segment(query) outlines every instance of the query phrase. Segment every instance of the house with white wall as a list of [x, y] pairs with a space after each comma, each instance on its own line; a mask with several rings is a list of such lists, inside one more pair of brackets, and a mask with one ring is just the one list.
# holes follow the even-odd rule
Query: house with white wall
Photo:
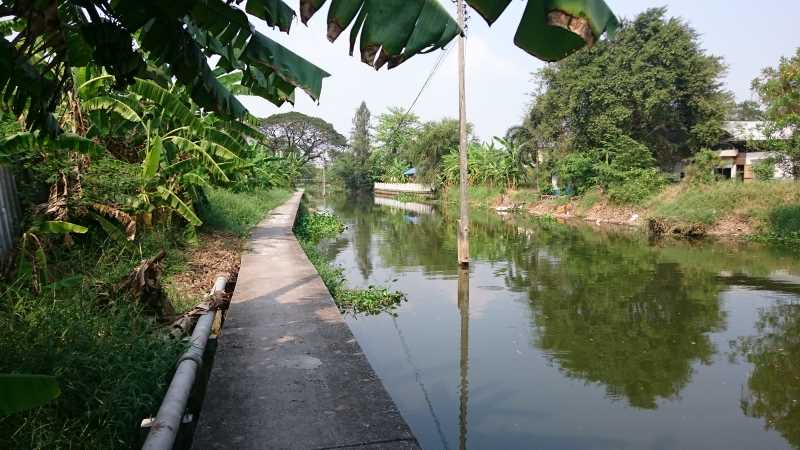
[[[721, 160], [716, 169], [717, 174], [722, 178], [735, 179], [746, 182], [754, 180], [753, 166], [760, 161], [778, 156], [774, 153], [763, 150], [768, 139], [766, 132], [766, 123], [759, 121], [728, 121], [723, 124], [724, 135], [720, 142], [714, 149]], [[778, 164], [774, 170], [774, 179], [790, 179], [791, 175], [784, 172]], [[676, 165], [675, 174], [680, 174], [681, 178], [685, 175], [684, 170], [689, 161], [685, 160]], [[786, 130], [778, 134], [778, 138], [788, 137], [790, 133]]]

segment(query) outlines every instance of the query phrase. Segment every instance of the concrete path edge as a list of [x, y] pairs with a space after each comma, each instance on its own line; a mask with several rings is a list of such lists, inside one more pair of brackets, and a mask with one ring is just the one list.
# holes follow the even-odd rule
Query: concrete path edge
[[292, 229], [304, 191], [297, 191], [287, 202], [274, 210], [252, 231], [247, 250], [243, 254], [237, 283], [219, 343], [192, 449], [298, 449], [307, 450], [342, 449], [419, 449], [419, 445], [365, 356], [317, 272], [298, 243]]

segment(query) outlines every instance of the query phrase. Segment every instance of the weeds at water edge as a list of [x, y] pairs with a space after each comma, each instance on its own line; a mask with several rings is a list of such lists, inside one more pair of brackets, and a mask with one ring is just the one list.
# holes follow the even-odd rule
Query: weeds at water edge
[[365, 289], [355, 289], [347, 287], [343, 272], [343, 268], [334, 266], [321, 255], [316, 246], [321, 239], [337, 235], [344, 230], [344, 226], [340, 220], [331, 213], [323, 212], [309, 212], [303, 203], [300, 208], [295, 226], [295, 233], [301, 246], [311, 262], [317, 270], [340, 310], [346, 313], [376, 315], [385, 312], [392, 314], [399, 304], [406, 300], [405, 294], [385, 288], [370, 286]]

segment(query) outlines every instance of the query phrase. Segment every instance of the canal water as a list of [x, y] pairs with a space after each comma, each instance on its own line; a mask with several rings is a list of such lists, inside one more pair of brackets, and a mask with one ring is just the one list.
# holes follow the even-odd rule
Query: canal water
[[323, 254], [342, 268], [350, 286], [382, 285], [405, 292], [408, 299], [393, 315], [346, 317], [369, 360], [425, 449], [744, 449], [800, 449], [800, 255], [752, 244], [699, 243], [651, 240], [630, 230], [608, 230], [522, 217], [501, 217], [492, 211], [474, 211], [471, 229], [472, 263], [467, 274], [456, 266], [455, 212], [426, 205], [374, 198], [331, 195], [311, 200], [319, 207], [332, 209], [348, 226], [342, 235], [319, 244]]

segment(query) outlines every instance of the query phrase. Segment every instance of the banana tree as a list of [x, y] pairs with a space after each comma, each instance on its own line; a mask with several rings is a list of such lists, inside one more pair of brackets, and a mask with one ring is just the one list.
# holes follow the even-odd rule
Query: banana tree
[[175, 86], [163, 87], [151, 80], [136, 79], [124, 94], [97, 86], [110, 82], [106, 75], [101, 74], [82, 83], [78, 93], [84, 97], [80, 106], [91, 118], [87, 135], [100, 137], [112, 133], [117, 134], [124, 133], [142, 136], [141, 190], [136, 199], [129, 206], [146, 224], [151, 222], [153, 212], [161, 210], [177, 213], [193, 228], [202, 224], [191, 203], [199, 197], [199, 190], [214, 183], [225, 184], [230, 182], [230, 175], [244, 165], [239, 155], [246, 152], [248, 136], [258, 135], [257, 130], [243, 123], [232, 124], [213, 115], [201, 113]]
[[[114, 76], [119, 88], [134, 83], [136, 77], [144, 76], [152, 65], [166, 67], [168, 76], [187, 88], [194, 102], [205, 109], [241, 119], [247, 111], [210, 67], [205, 56], [217, 55], [219, 70], [241, 72], [240, 92], [260, 96], [278, 105], [294, 101], [295, 90], [299, 88], [315, 99], [319, 98], [323, 79], [329, 74], [255, 29], [250, 20], [256, 18], [288, 34], [295, 12], [281, 0], [247, 0], [243, 9], [226, 0], [209, 0], [165, 2], [157, 0], [56, 0], [22, 1], [0, 0], [0, 96], [7, 107], [20, 116], [24, 115], [31, 126], [52, 131], [59, 129], [51, 114], [58, 104], [62, 92], [69, 90], [70, 70], [94, 62]], [[328, 11], [328, 39], [334, 40], [349, 27], [351, 53], [358, 42], [362, 61], [376, 68], [397, 66], [415, 55], [442, 48], [462, 31], [437, 0], [333, 0]], [[606, 30], [611, 34], [619, 23], [603, 0], [528, 0], [514, 40], [520, 48], [545, 61], [556, 61], [584, 46], [594, 44]], [[502, 14], [512, 0], [466, 0], [490, 25]], [[305, 23], [325, 4], [327, 0], [300, 0], [300, 17]]]

